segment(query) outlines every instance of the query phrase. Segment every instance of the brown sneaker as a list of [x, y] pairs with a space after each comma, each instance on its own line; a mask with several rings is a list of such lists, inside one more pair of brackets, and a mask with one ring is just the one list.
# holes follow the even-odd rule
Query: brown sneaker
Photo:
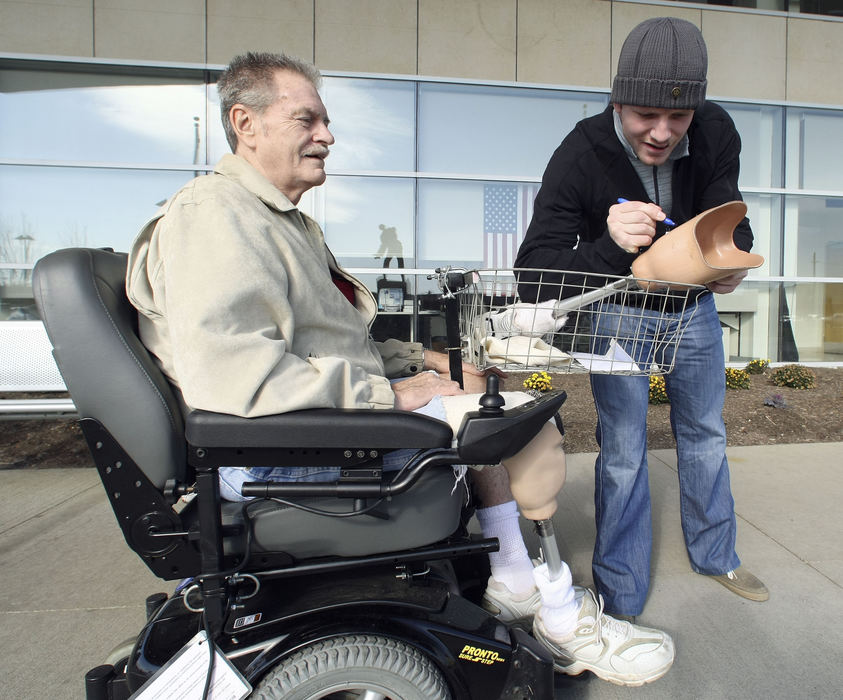
[[742, 566], [736, 569], [721, 575], [713, 575], [709, 577], [717, 581], [736, 594], [750, 600], [761, 602], [765, 601], [769, 599], [769, 592], [765, 585], [755, 576], [748, 571]]

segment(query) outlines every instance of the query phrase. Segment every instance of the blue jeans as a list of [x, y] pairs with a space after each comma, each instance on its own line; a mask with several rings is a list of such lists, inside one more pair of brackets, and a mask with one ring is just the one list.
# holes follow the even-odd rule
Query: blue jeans
[[[691, 317], [673, 358], [673, 349], [652, 352], [644, 345], [628, 351], [637, 360], [675, 360], [673, 372], [664, 376], [670, 404], [670, 423], [676, 440], [682, 529], [692, 568], [700, 574], [719, 575], [738, 567], [740, 563], [735, 551], [736, 524], [726, 455], [726, 437], [722, 414], [725, 395], [724, 360], [721, 331], [712, 293], [700, 296], [695, 312], [692, 305], [682, 316]], [[595, 466], [596, 541], [593, 556], [593, 578], [609, 612], [631, 615], [641, 614], [649, 587], [652, 529], [647, 460], [646, 425], [650, 382], [646, 376], [590, 375], [598, 420], [596, 436], [600, 450]], [[622, 316], [594, 316], [598, 325], [608, 323], [626, 349], [622, 336], [633, 325], [640, 336], [642, 315], [646, 327], [665, 323], [658, 313], [635, 308], [633, 320], [627, 323]], [[668, 322], [681, 317], [677, 314], [668, 316]]]

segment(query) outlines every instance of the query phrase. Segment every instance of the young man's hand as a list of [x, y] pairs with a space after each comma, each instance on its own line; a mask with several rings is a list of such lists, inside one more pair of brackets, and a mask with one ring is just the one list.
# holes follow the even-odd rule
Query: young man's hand
[[706, 285], [713, 293], [725, 294], [733, 292], [741, 282], [748, 274], [748, 270], [741, 270], [729, 276], [716, 281], [711, 282]]
[[648, 202], [627, 201], [610, 206], [607, 221], [607, 225], [610, 236], [617, 245], [627, 252], [632, 253], [638, 253], [639, 249], [650, 245], [656, 233], [656, 223], [664, 220], [667, 216], [658, 205]]

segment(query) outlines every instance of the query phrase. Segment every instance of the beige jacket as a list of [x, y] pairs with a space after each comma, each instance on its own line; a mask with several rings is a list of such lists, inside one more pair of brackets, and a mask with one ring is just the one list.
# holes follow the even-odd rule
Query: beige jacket
[[[197, 177], [172, 197], [138, 235], [128, 256], [127, 295], [138, 310], [141, 340], [153, 352], [165, 374], [180, 388], [188, 407], [251, 417], [317, 407], [392, 408], [395, 398], [386, 376], [406, 376], [422, 370], [422, 345], [391, 340], [381, 344], [371, 341], [368, 330], [376, 314], [376, 301], [364, 285], [342, 270], [326, 246], [319, 225], [304, 214], [244, 159], [230, 154], [222, 158], [211, 175]], [[331, 269], [353, 282], [356, 290], [356, 304], [352, 306], [331, 281]]]

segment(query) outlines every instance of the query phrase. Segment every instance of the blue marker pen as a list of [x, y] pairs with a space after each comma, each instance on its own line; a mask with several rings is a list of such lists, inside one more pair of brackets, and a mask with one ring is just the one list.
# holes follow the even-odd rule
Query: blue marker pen
[[[676, 225], [674, 221], [673, 222], [670, 218], [666, 218], [662, 221], [666, 226], [675, 227], [676, 227]], [[622, 198], [618, 198], [616, 203], [625, 203], [629, 201], [628, 199]]]

